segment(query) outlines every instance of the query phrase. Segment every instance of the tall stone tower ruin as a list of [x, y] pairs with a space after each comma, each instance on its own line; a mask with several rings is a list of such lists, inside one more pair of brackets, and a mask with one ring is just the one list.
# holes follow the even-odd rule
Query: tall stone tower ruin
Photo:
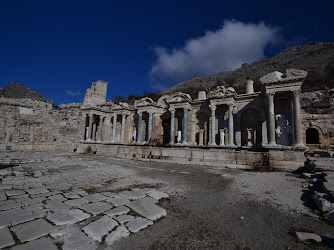
[[87, 105], [93, 106], [100, 105], [104, 104], [106, 102], [107, 88], [108, 82], [102, 81], [103, 80], [99, 80], [97, 81], [92, 83], [92, 84], [91, 88], [87, 89], [84, 100], [84, 104]]

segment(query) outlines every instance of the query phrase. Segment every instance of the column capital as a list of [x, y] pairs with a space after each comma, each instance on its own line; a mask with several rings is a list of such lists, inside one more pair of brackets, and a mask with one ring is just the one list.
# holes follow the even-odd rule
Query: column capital
[[137, 111], [138, 115], [141, 116], [142, 116], [143, 111]]
[[169, 108], [169, 110], [171, 113], [175, 113], [176, 109], [175, 111], [175, 108]]
[[217, 106], [213, 104], [210, 104], [209, 107], [211, 110], [216, 110]]
[[299, 89], [291, 91], [292, 95], [295, 96], [299, 96], [301, 93], [301, 89]]
[[152, 110], [146, 112], [150, 115], [154, 114], [154, 111], [150, 111]]
[[275, 93], [276, 92], [267, 92], [266, 95], [268, 97], [274, 97]]

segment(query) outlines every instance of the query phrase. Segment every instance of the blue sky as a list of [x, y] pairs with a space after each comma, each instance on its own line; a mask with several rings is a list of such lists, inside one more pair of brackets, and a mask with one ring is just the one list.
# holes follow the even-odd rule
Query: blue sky
[[254, 62], [272, 56], [287, 47], [313, 41], [334, 42], [332, 10], [334, 4], [329, 0], [319, 2], [313, 1], [246, 1], [239, 0], [231, 1], [185, 1], [179, 0], [157, 1], [70, 1], [1, 0], [0, 5], [0, 88], [13, 81], [21, 83], [43, 94], [48, 99], [53, 99], [55, 104], [82, 101], [85, 92], [92, 82], [100, 79], [110, 82], [108, 89], [108, 99], [121, 95], [141, 94], [145, 91], [158, 91], [193, 77], [216, 73], [237, 68], [244, 62]]

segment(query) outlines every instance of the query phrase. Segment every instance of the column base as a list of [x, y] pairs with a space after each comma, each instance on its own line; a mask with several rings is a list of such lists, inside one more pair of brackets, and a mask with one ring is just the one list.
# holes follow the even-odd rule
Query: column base
[[296, 150], [306, 150], [309, 148], [303, 144], [295, 144], [294, 146], [293, 144], [293, 149]]

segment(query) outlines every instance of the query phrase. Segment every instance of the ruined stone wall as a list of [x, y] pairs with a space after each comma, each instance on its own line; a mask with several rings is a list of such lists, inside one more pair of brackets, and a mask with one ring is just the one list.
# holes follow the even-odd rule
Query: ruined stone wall
[[56, 146], [62, 151], [73, 151], [80, 139], [82, 128], [82, 112], [76, 105], [59, 107], [54, 107], [49, 103], [38, 101], [34, 101], [27, 99], [16, 99], [0, 98], [0, 144], [7, 145], [14, 145], [18, 144], [27, 145], [33, 145], [40, 144], [51, 145], [44, 151], [49, 151], [49, 147], [52, 152], [52, 145]]

